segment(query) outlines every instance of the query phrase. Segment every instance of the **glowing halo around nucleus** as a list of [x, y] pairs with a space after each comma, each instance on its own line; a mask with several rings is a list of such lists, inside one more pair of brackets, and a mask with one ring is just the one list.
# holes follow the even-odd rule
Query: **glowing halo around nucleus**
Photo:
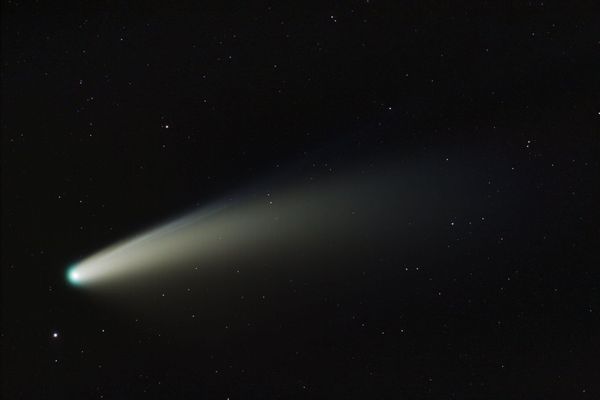
[[76, 266], [71, 266], [67, 271], [67, 279], [70, 284], [74, 285], [78, 285], [79, 283], [80, 278], [79, 274], [76, 269]]

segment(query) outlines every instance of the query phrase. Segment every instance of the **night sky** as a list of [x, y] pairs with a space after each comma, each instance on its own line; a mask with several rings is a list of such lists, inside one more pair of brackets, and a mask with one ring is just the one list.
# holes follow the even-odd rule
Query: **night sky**
[[[600, 9], [595, 1], [471, 2], [365, 0], [358, 2], [142, 2], [3, 2], [1, 17], [2, 242], [1, 255], [1, 389], [4, 399], [286, 399], [290, 398], [369, 399], [600, 399]], [[253, 242], [251, 252], [226, 240], [220, 260], [190, 263], [186, 275], [166, 261], [161, 276], [138, 274], [99, 291], [68, 283], [68, 267], [112, 244], [189, 213], [231, 203], [288, 204], [274, 211], [284, 227], [288, 210], [308, 204], [322, 211], [306, 218], [300, 234]], [[273, 221], [250, 226], [240, 237], [260, 237]], [[248, 222], [263, 218], [247, 207]]]

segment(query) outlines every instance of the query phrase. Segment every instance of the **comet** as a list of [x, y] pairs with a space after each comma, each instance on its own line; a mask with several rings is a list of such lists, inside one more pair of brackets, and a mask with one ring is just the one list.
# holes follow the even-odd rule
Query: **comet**
[[[239, 265], [266, 259], [288, 264], [299, 263], [302, 259], [305, 265], [317, 264], [313, 260], [324, 258], [342, 260], [353, 256], [361, 247], [396, 247], [398, 242], [424, 235], [434, 216], [445, 206], [452, 205], [453, 193], [457, 192], [457, 183], [431, 171], [427, 172], [395, 168], [386, 168], [367, 173], [357, 172], [332, 176], [316, 182], [312, 181], [283, 185], [279, 188], [258, 192], [236, 200], [223, 201], [130, 236], [75, 263], [66, 270], [68, 283], [80, 287], [91, 287], [117, 282], [141, 282], [146, 279], [155, 280], [179, 274], [192, 268], [208, 270], [222, 264]], [[421, 229], [416, 233], [407, 231], [406, 226], [416, 222]]]

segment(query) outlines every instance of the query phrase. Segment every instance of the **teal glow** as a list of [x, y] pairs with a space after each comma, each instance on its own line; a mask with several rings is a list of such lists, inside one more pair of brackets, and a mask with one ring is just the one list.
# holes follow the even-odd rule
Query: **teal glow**
[[80, 277], [77, 271], [75, 266], [73, 266], [67, 270], [67, 280], [73, 285], [78, 285], [80, 282]]

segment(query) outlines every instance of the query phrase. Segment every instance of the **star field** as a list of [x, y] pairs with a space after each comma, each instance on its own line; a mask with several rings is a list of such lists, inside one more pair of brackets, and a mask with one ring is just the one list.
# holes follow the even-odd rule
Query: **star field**
[[[595, 2], [530, 2], [442, 4], [434, 1], [396, 2], [371, 0], [344, 2], [215, 2], [68, 4], [5, 1], [2, 10], [2, 114], [1, 398], [95, 399], [448, 398], [598, 398], [600, 311], [600, 180], [600, 33]], [[239, 235], [257, 246], [235, 247], [226, 235], [210, 237], [226, 250], [218, 258], [182, 263], [176, 273], [123, 279], [104, 291], [88, 289], [74, 268], [79, 261], [119, 241], [196, 210], [248, 200], [268, 218], [257, 228]], [[335, 204], [305, 220], [285, 210], [314, 204]], [[287, 226], [296, 236], [281, 235], [261, 246], [259, 238]], [[320, 195], [289, 196], [288, 187]], [[349, 191], [330, 189], [341, 181]]]

